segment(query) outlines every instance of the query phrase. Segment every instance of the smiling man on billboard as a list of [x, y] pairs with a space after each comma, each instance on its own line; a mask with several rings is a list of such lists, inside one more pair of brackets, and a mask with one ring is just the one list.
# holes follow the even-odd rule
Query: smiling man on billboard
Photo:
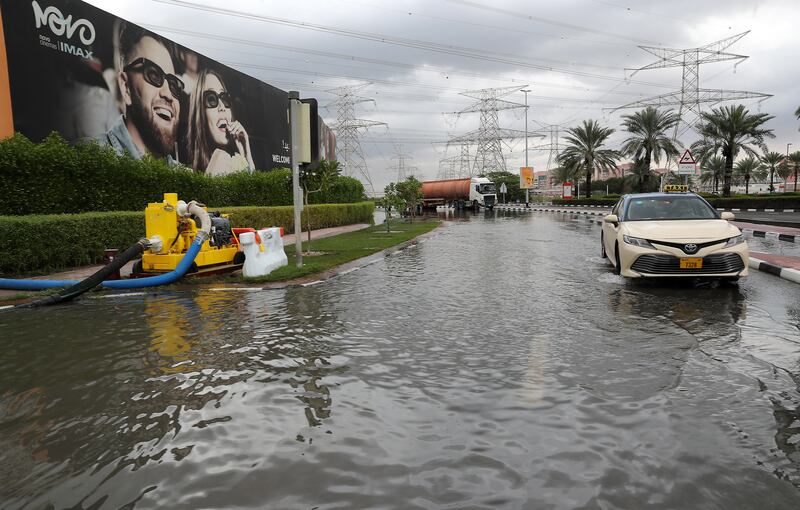
[[175, 162], [173, 156], [177, 135], [180, 110], [180, 99], [185, 84], [175, 75], [174, 63], [167, 45], [160, 37], [134, 25], [126, 24], [120, 32], [119, 48], [120, 68], [118, 83], [126, 111], [100, 141], [111, 146], [120, 154], [126, 152], [137, 159], [148, 153], [157, 158], [166, 158], [171, 165]]
[[[0, 136], [18, 132], [38, 143], [55, 132], [71, 143], [93, 140], [138, 159], [146, 155], [174, 164], [179, 162], [200, 173], [220, 175], [237, 171], [267, 171], [291, 166], [287, 93], [152, 32], [79, 0], [0, 0], [0, 21], [8, 74], [7, 88], [0, 68]], [[226, 133], [215, 140], [198, 130], [211, 122]], [[209, 159], [197, 165], [194, 150], [199, 145], [207, 147]], [[210, 165], [211, 157], [215, 153], [229, 165]], [[201, 85], [198, 81], [204, 70], [211, 78]], [[191, 116], [192, 106], [205, 115]]]

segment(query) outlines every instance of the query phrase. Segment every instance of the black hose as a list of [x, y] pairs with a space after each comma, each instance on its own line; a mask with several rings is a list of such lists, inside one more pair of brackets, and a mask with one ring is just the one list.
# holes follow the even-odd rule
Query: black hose
[[18, 306], [27, 308], [36, 307], [47, 306], [69, 301], [90, 290], [101, 284], [106, 278], [120, 270], [125, 264], [141, 255], [150, 245], [150, 240], [143, 238], [116, 257], [108, 264], [87, 278], [72, 286], [63, 290], [56, 294], [50, 295], [34, 301]]

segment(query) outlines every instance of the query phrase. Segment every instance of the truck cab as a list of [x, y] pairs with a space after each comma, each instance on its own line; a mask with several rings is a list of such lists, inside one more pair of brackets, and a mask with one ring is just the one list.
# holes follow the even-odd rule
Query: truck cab
[[472, 205], [475, 209], [479, 209], [481, 207], [492, 210], [497, 201], [497, 192], [495, 184], [487, 178], [483, 177], [471, 177], [469, 200]]

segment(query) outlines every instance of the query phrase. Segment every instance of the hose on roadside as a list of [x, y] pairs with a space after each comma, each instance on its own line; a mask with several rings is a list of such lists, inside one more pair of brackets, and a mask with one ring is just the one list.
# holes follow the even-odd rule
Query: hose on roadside
[[[37, 300], [43, 302], [35, 306], [42, 306], [67, 301], [99, 285], [112, 289], [136, 289], [169, 284], [181, 278], [190, 268], [201, 249], [205, 241], [209, 239], [211, 227], [211, 220], [203, 205], [193, 201], [186, 206], [188, 213], [199, 218], [201, 222], [201, 228], [184, 256], [173, 271], [157, 276], [135, 279], [102, 281], [103, 279], [116, 270], [118, 261], [120, 267], [137, 255], [131, 255], [136, 251], [139, 255], [150, 245], [150, 241], [146, 239], [140, 240], [109, 264], [90, 277], [82, 281], [70, 280], [54, 280], [0, 279], [0, 289], [21, 290], [43, 290], [61, 287], [69, 287], [57, 295]], [[58, 298], [62, 293], [65, 298]]]
[[125, 264], [134, 259], [139, 257], [150, 245], [150, 240], [143, 238], [116, 257], [108, 264], [84, 280], [55, 294], [47, 296], [19, 306], [26, 308], [48, 306], [69, 301], [94, 288], [103, 283], [106, 278], [120, 270]]

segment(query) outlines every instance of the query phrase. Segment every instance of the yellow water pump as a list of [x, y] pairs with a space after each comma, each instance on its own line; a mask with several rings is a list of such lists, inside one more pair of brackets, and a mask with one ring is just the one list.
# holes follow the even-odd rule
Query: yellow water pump
[[[140, 272], [151, 273], [169, 272], [174, 270], [197, 235], [198, 227], [187, 208], [187, 204], [179, 200], [177, 193], [165, 193], [163, 203], [149, 203], [145, 211], [146, 235], [149, 239], [157, 239], [161, 241], [152, 245], [150, 251], [143, 253]], [[244, 255], [239, 252], [238, 242], [232, 230], [228, 216], [210, 212], [211, 232], [208, 240], [204, 242], [194, 262], [196, 266], [191, 272], [208, 268], [212, 266], [223, 266], [231, 264], [241, 264]], [[203, 210], [207, 211], [206, 206], [201, 206]]]

